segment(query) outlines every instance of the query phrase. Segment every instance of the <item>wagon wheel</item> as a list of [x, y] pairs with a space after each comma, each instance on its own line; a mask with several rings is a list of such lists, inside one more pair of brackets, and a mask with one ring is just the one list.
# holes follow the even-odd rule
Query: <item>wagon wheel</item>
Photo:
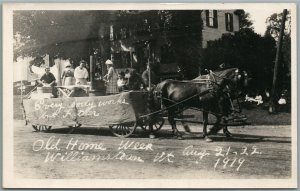
[[52, 126], [42, 125], [32, 125], [32, 126], [36, 132], [49, 132]]
[[123, 138], [128, 137], [135, 131], [136, 127], [136, 123], [134, 122], [130, 123], [127, 123], [114, 125], [110, 125], [109, 127], [112, 133], [116, 136], [121, 137]]
[[80, 127], [82, 125], [78, 123], [75, 124], [71, 126], [69, 126], [69, 129], [68, 134], [70, 134], [74, 132], [75, 130], [76, 129]]
[[[153, 124], [153, 131], [155, 132], [160, 130], [164, 124], [165, 120], [161, 117], [160, 117], [156, 119]], [[140, 125], [142, 129], [146, 131], [150, 131], [149, 126], [149, 124], [142, 124]]]

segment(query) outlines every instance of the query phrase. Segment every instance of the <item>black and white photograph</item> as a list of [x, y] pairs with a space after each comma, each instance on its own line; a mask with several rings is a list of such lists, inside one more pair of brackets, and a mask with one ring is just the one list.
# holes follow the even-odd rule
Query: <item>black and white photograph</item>
[[296, 3], [237, 3], [233, 4], [207, 3], [160, 4], [124, 3], [89, 4], [85, 3], [14, 4], [3, 4], [3, 169], [3, 188], [225, 188], [297, 188], [297, 106]]

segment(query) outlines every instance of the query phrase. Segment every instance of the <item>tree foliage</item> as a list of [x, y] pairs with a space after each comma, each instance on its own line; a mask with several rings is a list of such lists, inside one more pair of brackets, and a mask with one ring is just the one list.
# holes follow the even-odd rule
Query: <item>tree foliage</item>
[[[279, 66], [278, 73], [278, 88], [279, 90], [284, 89], [290, 89], [291, 75], [291, 14], [289, 10], [287, 13], [285, 25], [284, 33], [282, 41], [282, 48], [280, 54]], [[278, 41], [280, 32], [280, 30], [282, 23], [282, 19], [283, 13], [275, 13], [268, 17], [266, 21], [267, 27], [265, 34], [266, 37], [274, 38], [277, 42]]]
[[30, 56], [35, 57], [44, 56], [45, 54], [49, 54], [55, 57], [80, 59], [89, 55], [93, 50], [93, 45], [100, 39], [99, 30], [108, 19], [110, 16], [110, 12], [106, 11], [15, 11], [13, 19], [14, 45], [14, 57], [15, 59], [20, 56]]
[[[39, 58], [49, 53], [51, 57], [66, 58], [70, 58], [77, 62], [81, 59], [88, 60], [89, 55], [100, 52], [107, 59], [110, 55], [110, 48], [111, 40], [118, 41], [121, 34], [115, 33], [113, 37], [110, 36], [110, 25], [114, 24], [114, 32], [124, 27], [128, 29], [124, 34], [132, 39], [138, 39], [138, 37], [145, 36], [145, 41], [147, 41], [147, 36], [152, 38], [159, 37], [171, 42], [174, 46], [176, 58], [179, 60], [179, 68], [189, 77], [191, 72], [194, 76], [198, 70], [199, 60], [199, 52], [201, 48], [201, 31], [202, 23], [200, 15], [201, 11], [152, 10], [152, 11], [123, 10], [121, 11], [14, 11], [14, 58], [21, 56], [30, 56]], [[99, 50], [100, 44], [105, 49], [104, 53]], [[194, 63], [190, 67], [189, 63]]]
[[202, 36], [200, 35], [202, 32], [203, 24], [200, 17], [202, 11], [174, 11], [171, 17], [166, 18], [173, 18], [164, 20], [169, 22], [165, 25], [168, 30], [174, 30], [174, 26], [180, 28], [179, 32], [180, 36], [173, 37], [174, 33], [169, 33], [165, 36], [174, 44], [175, 52], [175, 57], [179, 68], [184, 78], [189, 80], [194, 78], [199, 75], [199, 69], [201, 64], [202, 50]]
[[[277, 40], [278, 40], [279, 35], [282, 22], [282, 19], [283, 13], [274, 13], [266, 19], [267, 28], [265, 34], [266, 35], [270, 35]], [[284, 36], [290, 36], [291, 32], [291, 13], [288, 11], [286, 18], [284, 34], [286, 35]]]
[[241, 69], [246, 70], [252, 78], [252, 88], [259, 91], [262, 91], [271, 87], [272, 75], [273, 68], [276, 51], [275, 44], [275, 40], [270, 37], [263, 37], [256, 33], [251, 29], [242, 29], [234, 34], [235, 35], [229, 34], [223, 35], [221, 39], [212, 42], [208, 48], [204, 52], [204, 60], [203, 64], [202, 69], [211, 69], [213, 70], [218, 69], [219, 65], [223, 63], [232, 67], [237, 67]]
[[234, 13], [238, 15], [239, 19], [239, 29], [241, 29], [248, 28], [253, 29], [253, 22], [250, 18], [250, 14], [246, 12], [242, 9], [239, 9], [234, 12]]

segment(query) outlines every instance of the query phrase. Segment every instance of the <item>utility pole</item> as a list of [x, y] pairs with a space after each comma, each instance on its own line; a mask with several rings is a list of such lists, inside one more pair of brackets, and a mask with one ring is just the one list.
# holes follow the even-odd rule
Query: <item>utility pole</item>
[[149, 80], [149, 92], [151, 88], [151, 71], [150, 60], [151, 56], [150, 53], [151, 55], [150, 47], [150, 43], [149, 41], [147, 45], [148, 53], [148, 59], [149, 71], [148, 69], [149, 76], [148, 74]]
[[277, 48], [275, 63], [273, 77], [272, 89], [270, 102], [269, 103], [269, 112], [270, 114], [275, 112], [275, 103], [274, 105], [275, 98], [276, 86], [277, 82], [277, 78], [278, 68], [280, 60], [280, 55], [282, 47], [282, 41], [284, 33], [286, 17], [287, 13], [287, 9], [284, 9], [283, 12], [282, 21], [280, 31]]
[[90, 76], [91, 90], [94, 90], [95, 89], [94, 84], [95, 86], [94, 81], [94, 65], [95, 67], [94, 59], [93, 55], [90, 55]]

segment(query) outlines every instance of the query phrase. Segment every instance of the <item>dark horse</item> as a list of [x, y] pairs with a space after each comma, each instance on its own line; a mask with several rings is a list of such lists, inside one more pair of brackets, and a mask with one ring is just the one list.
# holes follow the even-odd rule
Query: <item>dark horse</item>
[[[211, 72], [209, 75], [209, 79], [205, 80], [191, 81], [186, 81], [166, 80], [158, 84], [154, 90], [154, 92], [159, 92], [161, 98], [160, 99], [154, 96], [154, 104], [152, 104], [158, 108], [162, 104], [168, 113], [168, 119], [172, 127], [173, 133], [180, 139], [182, 138], [181, 135], [176, 127], [176, 122], [173, 118], [177, 115], [182, 113], [186, 109], [191, 108], [195, 108], [203, 111], [203, 132], [205, 140], [210, 141], [212, 140], [208, 136], [211, 132], [207, 133], [208, 114], [211, 113], [217, 117], [217, 123], [221, 122], [222, 117], [225, 118], [231, 113], [230, 100], [229, 96], [231, 92], [227, 93], [230, 91], [230, 87], [236, 87], [239, 82], [242, 78], [240, 72], [235, 68], [225, 70], [218, 74]], [[221, 129], [214, 129], [212, 131], [216, 132]], [[218, 125], [215, 127], [219, 128]]]
[[229, 69], [228, 69], [217, 71], [212, 72], [211, 70], [209, 75], [202, 75], [190, 81], [195, 82], [200, 82], [204, 80], [211, 80], [216, 81], [216, 78], [222, 78], [229, 74], [227, 72], [232, 73], [234, 70], [235, 74], [236, 75], [231, 75], [227, 76], [227, 79], [231, 80], [233, 82], [228, 84], [228, 91], [229, 95], [232, 100], [235, 99], [239, 98], [242, 94], [242, 93], [246, 92], [246, 88], [248, 87], [248, 76], [246, 71], [240, 71], [239, 69], [235, 68], [231, 68]]

